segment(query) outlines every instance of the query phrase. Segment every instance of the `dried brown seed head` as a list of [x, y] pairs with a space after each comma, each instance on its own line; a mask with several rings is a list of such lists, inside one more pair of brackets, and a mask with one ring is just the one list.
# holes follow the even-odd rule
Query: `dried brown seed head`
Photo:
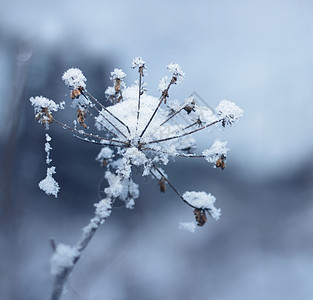
[[195, 208], [194, 211], [195, 218], [197, 222], [198, 227], [199, 226], [203, 226], [206, 223], [207, 219], [206, 215], [205, 210], [200, 210], [202, 209]]

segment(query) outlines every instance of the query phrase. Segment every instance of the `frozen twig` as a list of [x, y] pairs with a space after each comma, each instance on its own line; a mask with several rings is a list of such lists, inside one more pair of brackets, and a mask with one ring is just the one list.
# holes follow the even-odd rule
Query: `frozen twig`
[[102, 224], [110, 214], [111, 210], [111, 205], [107, 202], [103, 204], [101, 199], [97, 206], [95, 217], [91, 219], [88, 225], [84, 229], [83, 227], [83, 232], [79, 240], [76, 245], [72, 247], [62, 244], [55, 245], [57, 244], [54, 241], [50, 242], [53, 248], [54, 252], [51, 259], [51, 271], [55, 278], [54, 282], [51, 296], [50, 300], [57, 300], [61, 299], [62, 294], [69, 277], [72, 272], [74, 267], [80, 258], [82, 254], [95, 234], [100, 224]]

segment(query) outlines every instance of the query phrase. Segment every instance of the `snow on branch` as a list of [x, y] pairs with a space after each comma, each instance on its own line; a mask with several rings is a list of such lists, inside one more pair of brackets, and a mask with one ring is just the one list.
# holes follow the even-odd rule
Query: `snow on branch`
[[63, 74], [62, 79], [68, 87], [69, 87], [75, 90], [75, 89], [82, 88], [86, 88], [86, 83], [85, 83], [87, 80], [80, 69], [76, 68], [70, 68]]
[[[123, 81], [126, 75], [121, 69], [115, 68], [110, 77], [113, 86], [107, 88], [105, 92], [108, 102], [103, 103], [86, 90], [86, 79], [81, 70], [74, 68], [69, 69], [63, 74], [62, 79], [71, 91], [70, 97], [73, 101], [71, 106], [74, 110], [74, 118], [72, 127], [54, 118], [52, 114], [65, 107], [63, 102], [58, 104], [51, 100], [42, 96], [29, 98], [34, 109], [36, 119], [47, 128], [52, 124], [60, 126], [79, 139], [94, 145], [100, 145], [101, 149], [96, 159], [105, 169], [104, 175], [107, 185], [102, 192], [104, 196], [95, 206], [95, 214], [83, 231], [82, 237], [76, 246], [72, 247], [62, 244], [56, 245], [52, 260], [52, 272], [56, 277], [54, 293], [54, 300], [58, 299], [73, 268], [80, 256], [99, 226], [111, 213], [112, 207], [117, 199], [125, 203], [125, 208], [134, 209], [135, 201], [139, 196], [139, 186], [133, 180], [134, 169], [143, 176], [149, 175], [158, 182], [161, 192], [165, 192], [169, 186], [183, 203], [193, 209], [195, 222], [181, 222], [179, 228], [193, 232], [197, 226], [203, 226], [207, 221], [207, 214], [217, 221], [221, 215], [221, 210], [214, 206], [216, 198], [209, 193], [202, 191], [193, 191], [181, 193], [161, 168], [177, 157], [203, 159], [224, 170], [228, 150], [227, 143], [217, 139], [210, 148], [198, 153], [196, 151], [197, 133], [206, 129], [214, 129], [219, 124], [224, 127], [236, 123], [244, 112], [234, 103], [223, 99], [214, 111], [207, 105], [201, 105], [194, 96], [179, 101], [170, 97], [170, 90], [183, 80], [185, 74], [177, 63], [171, 63], [166, 67], [172, 76], [165, 76], [160, 80], [159, 87], [160, 96], [151, 96], [146, 90], [146, 86], [142, 79], [147, 63], [140, 57], [136, 57], [132, 62], [132, 68], [138, 70], [138, 80], [128, 87]], [[47, 168], [47, 177], [38, 184], [47, 194], [51, 194], [57, 197], [60, 187], [53, 177], [55, 173], [55, 166]], [[50, 164], [51, 137], [46, 134], [46, 163]]]

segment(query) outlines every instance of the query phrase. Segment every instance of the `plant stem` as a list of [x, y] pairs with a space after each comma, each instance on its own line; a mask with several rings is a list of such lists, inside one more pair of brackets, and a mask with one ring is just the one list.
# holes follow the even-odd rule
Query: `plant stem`
[[[57, 300], [61, 299], [63, 291], [68, 279], [72, 272], [74, 267], [80, 258], [82, 254], [95, 234], [100, 224], [102, 224], [104, 220], [96, 216], [92, 219], [91, 219], [89, 224], [84, 228], [83, 233], [78, 242], [74, 248], [76, 248], [78, 254], [74, 257], [73, 256], [73, 261], [72, 265], [68, 267], [64, 267], [62, 271], [55, 276], [55, 278], [51, 297], [50, 300]], [[54, 246], [54, 251], [56, 251], [56, 246]], [[55, 245], [55, 241], [51, 244]]]
[[165, 90], [163, 91], [158, 105], [154, 111], [151, 117], [145, 127], [140, 136], [140, 140], [144, 134], [149, 126], [151, 122], [156, 114], [163, 101], [165, 102], [167, 97], [168, 97], [168, 92], [172, 84], [174, 84], [176, 82], [176, 78], [174, 81], [174, 76], [172, 79]]
[[211, 123], [197, 129], [187, 132], [183, 134], [178, 135], [166, 138], [157, 140], [144, 143], [141, 143], [141, 145], [145, 145], [150, 144], [157, 143], [174, 139], [177, 139], [194, 133], [209, 127], [213, 125], [222, 121], [223, 121], [223, 119], [219, 119]]

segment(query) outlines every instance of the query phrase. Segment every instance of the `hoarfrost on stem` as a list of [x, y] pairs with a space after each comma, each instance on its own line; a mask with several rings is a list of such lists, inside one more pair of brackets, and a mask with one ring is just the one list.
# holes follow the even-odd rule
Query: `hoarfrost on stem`
[[51, 268], [51, 274], [54, 275], [59, 275], [60, 273], [64, 271], [64, 269], [72, 267], [74, 265], [74, 261], [80, 254], [76, 247], [72, 247], [68, 245], [60, 243], [56, 246], [56, 248], [50, 260]]

